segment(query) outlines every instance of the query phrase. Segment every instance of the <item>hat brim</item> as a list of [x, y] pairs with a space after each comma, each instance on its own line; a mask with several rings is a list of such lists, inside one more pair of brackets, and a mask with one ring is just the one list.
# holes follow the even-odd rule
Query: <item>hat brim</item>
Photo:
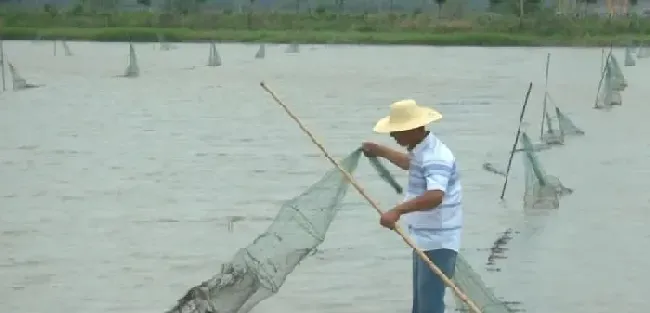
[[430, 108], [424, 107], [419, 107], [421, 111], [417, 118], [414, 118], [406, 122], [402, 123], [391, 123], [390, 116], [380, 119], [376, 124], [373, 130], [378, 133], [388, 133], [395, 132], [406, 131], [418, 128], [429, 124], [435, 121], [442, 119], [442, 114], [435, 110]]

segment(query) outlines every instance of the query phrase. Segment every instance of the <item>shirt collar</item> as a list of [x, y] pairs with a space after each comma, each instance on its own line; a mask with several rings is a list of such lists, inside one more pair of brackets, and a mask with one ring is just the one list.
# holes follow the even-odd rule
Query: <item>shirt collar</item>
[[422, 153], [425, 149], [434, 147], [436, 143], [436, 138], [431, 131], [429, 131], [426, 137], [419, 143], [410, 151], [409, 150], [409, 154], [414, 155], [416, 155]]

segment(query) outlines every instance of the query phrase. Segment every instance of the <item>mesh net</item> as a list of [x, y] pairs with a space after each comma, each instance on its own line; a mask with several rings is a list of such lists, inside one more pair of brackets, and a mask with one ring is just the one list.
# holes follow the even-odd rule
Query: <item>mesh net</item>
[[603, 109], [607, 109], [614, 105], [622, 105], [622, 99], [620, 91], [614, 88], [615, 83], [611, 71], [607, 68], [603, 72], [602, 82], [598, 91], [598, 95], [596, 103], [596, 108]]
[[[480, 276], [475, 272], [461, 254], [458, 254], [456, 259], [455, 274], [453, 278], [454, 283], [480, 308], [483, 313], [511, 313], [516, 311], [511, 308], [505, 302], [498, 299], [482, 280]], [[471, 312], [466, 304], [459, 298], [455, 296], [456, 309], [457, 311], [466, 312]]]
[[13, 85], [13, 90], [19, 90], [27, 88], [27, 83], [25, 79], [19, 74], [17, 70], [12, 63], [8, 63], [9, 68], [12, 79]]
[[607, 69], [610, 73], [611, 77], [611, 86], [614, 90], [619, 91], [623, 91], [627, 87], [627, 83], [623, 74], [622, 70], [613, 54], [610, 53], [606, 63]]
[[72, 56], [73, 54], [66, 41], [61, 41], [61, 44], [64, 50], [65, 57], [66, 56]]
[[[221, 272], [199, 285], [190, 289], [168, 313], [246, 313], [259, 303], [277, 293], [287, 277], [302, 260], [314, 252], [318, 245], [324, 241], [327, 230], [337, 213], [342, 200], [350, 185], [338, 169], [331, 169], [326, 175], [300, 195], [283, 204], [271, 225], [248, 246], [239, 250], [231, 261], [222, 265]], [[361, 149], [357, 149], [340, 162], [342, 168], [351, 173], [357, 168], [361, 154]], [[388, 180], [392, 186], [398, 185], [377, 159], [371, 158], [371, 164], [382, 169], [380, 176], [383, 180]]]
[[210, 42], [210, 48], [208, 62], [208, 66], [212, 66], [213, 67], [217, 66], [221, 66], [221, 59], [219, 54], [216, 48], [216, 44], [214, 42]]
[[264, 44], [260, 44], [260, 45], [257, 52], [256, 51], [255, 58], [258, 59], [263, 59], [265, 56], [265, 46]]
[[171, 50], [175, 48], [175, 46], [166, 41], [166, 40], [163, 34], [157, 34], [157, 36], [159, 43], [160, 50], [167, 51]]
[[650, 49], [646, 48], [648, 47], [640, 46], [638, 49], [637, 54], [637, 58], [645, 58], [650, 57]]
[[548, 111], [544, 111], [544, 119], [542, 127], [542, 133], [541, 140], [543, 144], [550, 145], [560, 145], [564, 143], [564, 135], [562, 132], [561, 128], [554, 126], [554, 122]]
[[583, 135], [586, 133], [576, 126], [571, 119], [564, 115], [558, 107], [555, 107], [556, 116], [558, 120], [559, 127], [563, 135], [568, 136], [576, 136]]
[[132, 44], [129, 44], [129, 60], [124, 76], [127, 77], [138, 77], [140, 72], [139, 69], [135, 50]]
[[285, 51], [287, 53], [299, 53], [299, 45], [296, 43], [290, 43], [292, 44], [288, 45]]
[[525, 181], [524, 204], [524, 208], [547, 209], [555, 209], [559, 208], [559, 197], [565, 195], [572, 193], [571, 189], [564, 187], [557, 177], [551, 176], [546, 174], [534, 151], [533, 146], [527, 134], [523, 131], [520, 138], [522, 146], [524, 163]]
[[636, 61], [634, 58], [633, 53], [631, 48], [627, 47], [625, 49], [625, 54], [624, 65], [627, 66], [634, 66], [636, 65]]
[[28, 83], [18, 72], [17, 70], [12, 63], [8, 63], [10, 74], [12, 78], [12, 89], [15, 91], [24, 90], [24, 89], [40, 87], [42, 85], [37, 85]]

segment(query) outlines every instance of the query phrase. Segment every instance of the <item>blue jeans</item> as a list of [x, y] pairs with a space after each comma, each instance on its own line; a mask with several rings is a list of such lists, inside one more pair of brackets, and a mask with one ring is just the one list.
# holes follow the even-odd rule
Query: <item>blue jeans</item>
[[[415, 252], [413, 252], [413, 298], [412, 313], [444, 313], [445, 309], [444, 298], [446, 287], [443, 282]], [[457, 252], [449, 249], [438, 249], [434, 250], [424, 251], [427, 256], [445, 275], [451, 279], [454, 275]]]

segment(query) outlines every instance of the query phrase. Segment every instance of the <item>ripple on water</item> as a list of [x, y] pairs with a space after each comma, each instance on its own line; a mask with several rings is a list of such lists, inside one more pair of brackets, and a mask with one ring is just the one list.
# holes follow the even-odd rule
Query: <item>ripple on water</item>
[[[431, 128], [454, 150], [461, 168], [465, 194], [464, 255], [499, 297], [521, 300], [525, 309], [539, 313], [567, 311], [643, 311], [646, 306], [645, 286], [650, 278], [643, 249], [650, 241], [646, 225], [648, 198], [642, 184], [650, 178], [647, 168], [648, 145], [622, 140], [646, 125], [645, 90], [631, 83], [644, 80], [644, 64], [624, 69], [631, 86], [625, 92], [626, 106], [605, 113], [591, 110], [600, 69], [600, 49], [555, 49], [330, 46], [289, 56], [270, 44], [267, 59], [251, 62], [257, 46], [222, 44], [218, 47], [225, 63], [216, 71], [200, 67], [208, 50], [205, 44], [180, 44], [171, 54], [152, 49], [150, 44], [135, 44], [144, 74], [134, 81], [112, 78], [124, 69], [125, 43], [69, 43], [76, 56], [67, 58], [50, 56], [47, 46], [5, 41], [5, 51], [25, 77], [46, 85], [35, 90], [3, 93], [0, 108], [0, 187], [0, 310], [9, 312], [162, 311], [193, 285], [213, 275], [226, 260], [268, 226], [282, 202], [297, 195], [331, 168], [311, 142], [258, 86], [265, 79], [335, 157], [344, 155], [366, 140], [392, 143], [388, 137], [371, 133], [375, 120], [387, 114], [387, 104], [409, 96], [422, 103], [437, 103], [445, 118]], [[279, 293], [259, 306], [258, 312], [341, 312], [353, 305], [355, 312], [407, 312], [410, 305], [410, 252], [399, 238], [378, 226], [376, 213], [352, 190], [323, 243], [313, 257], [304, 260]], [[503, 180], [480, 169], [489, 152], [503, 166], [518, 122], [519, 109], [528, 81], [533, 81], [527, 131], [535, 132], [540, 114], [545, 54], [552, 51], [550, 90], [557, 103], [588, 133], [561, 148], [540, 152], [543, 165], [577, 191], [569, 197], [564, 197], [559, 211], [535, 217], [521, 210], [522, 163], [515, 158], [505, 207], [497, 199]], [[362, 161], [355, 175], [366, 191], [386, 210], [399, 201]], [[491, 235], [509, 228], [518, 233], [508, 244], [508, 259], [498, 260], [499, 274], [486, 271], [484, 263], [494, 239]], [[404, 183], [406, 174], [394, 171]], [[597, 275], [610, 268], [613, 275]]]

